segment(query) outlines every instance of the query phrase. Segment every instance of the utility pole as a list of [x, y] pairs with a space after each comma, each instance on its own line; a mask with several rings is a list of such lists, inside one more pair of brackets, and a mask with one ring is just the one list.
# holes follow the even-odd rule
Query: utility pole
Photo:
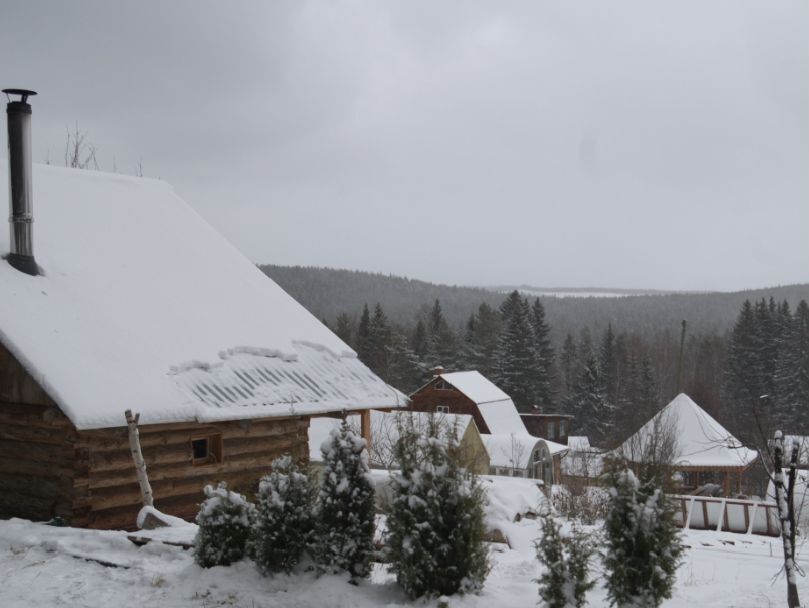
[[677, 387], [676, 394], [680, 394], [682, 390], [683, 366], [684, 350], [686, 331], [686, 320], [682, 320], [682, 325], [680, 347], [678, 363], [677, 383]]

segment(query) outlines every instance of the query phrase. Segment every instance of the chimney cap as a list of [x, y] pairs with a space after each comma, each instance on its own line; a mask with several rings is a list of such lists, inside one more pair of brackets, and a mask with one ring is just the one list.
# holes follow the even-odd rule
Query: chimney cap
[[7, 95], [20, 95], [22, 103], [26, 103], [29, 96], [37, 95], [37, 92], [31, 90], [23, 89], [12, 88], [8, 88], [1, 91]]

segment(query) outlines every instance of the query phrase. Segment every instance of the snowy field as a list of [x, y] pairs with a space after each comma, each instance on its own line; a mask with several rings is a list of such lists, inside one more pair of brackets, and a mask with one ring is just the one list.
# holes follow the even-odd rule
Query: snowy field
[[[189, 551], [175, 546], [151, 543], [140, 548], [128, 541], [126, 532], [94, 531], [52, 527], [20, 520], [0, 521], [0, 606], [7, 608], [65, 606], [78, 607], [119, 608], [140, 606], [167, 607], [212, 607], [217, 606], [315, 608], [333, 607], [436, 606], [437, 602], [409, 602], [380, 564], [369, 581], [357, 587], [347, 583], [345, 578], [330, 576], [318, 577], [308, 574], [263, 578], [249, 561], [227, 568], [202, 569], [195, 565]], [[727, 608], [785, 606], [785, 585], [782, 577], [773, 580], [780, 567], [780, 539], [710, 532], [687, 532], [683, 540], [690, 546], [679, 571], [675, 597], [663, 605], [673, 608]], [[500, 545], [493, 555], [493, 567], [482, 595], [450, 598], [447, 605], [495, 608], [537, 605], [537, 588], [533, 580], [540, 572], [531, 543], [538, 535], [538, 524], [530, 518], [508, 525], [507, 533], [513, 549]], [[590, 606], [606, 606], [604, 591], [598, 585], [589, 596]], [[809, 599], [807, 579], [799, 579], [800, 596]], [[805, 551], [800, 563], [804, 570], [809, 569]], [[192, 537], [194, 527], [190, 525], [184, 535]]]

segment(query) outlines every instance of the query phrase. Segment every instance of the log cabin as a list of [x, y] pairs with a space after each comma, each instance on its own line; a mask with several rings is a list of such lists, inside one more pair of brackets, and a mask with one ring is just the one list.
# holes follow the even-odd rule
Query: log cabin
[[[371, 407], [396, 408], [406, 405], [406, 397], [375, 376], [351, 349], [228, 243], [163, 181], [48, 166], [31, 166], [29, 92], [12, 90], [23, 98], [9, 103], [9, 160], [0, 164], [0, 192], [10, 192], [11, 230], [0, 232], [0, 434], [0, 516], [42, 520], [57, 518], [72, 526], [133, 529], [142, 501], [129, 445], [124, 411], [140, 414], [140, 440], [157, 509], [187, 519], [195, 515], [204, 484], [224, 480], [237, 490], [250, 492], [275, 458], [287, 452], [302, 460], [308, 457], [307, 433], [310, 416], [359, 412], [365, 432], [370, 426], [367, 413]], [[33, 248], [33, 207], [36, 211], [36, 257]]]

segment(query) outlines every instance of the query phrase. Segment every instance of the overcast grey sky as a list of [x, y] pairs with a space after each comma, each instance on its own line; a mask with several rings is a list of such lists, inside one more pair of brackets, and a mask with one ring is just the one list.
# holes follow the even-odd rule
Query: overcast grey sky
[[345, 2], [0, 2], [0, 87], [30, 87], [41, 93], [34, 101], [34, 160], [62, 163], [66, 125], [76, 122], [95, 145], [101, 169], [132, 173], [141, 157], [145, 175], [164, 179], [255, 262], [356, 268], [457, 284], [510, 284], [725, 290], [809, 281], [809, 3], [804, 1], [551, 2], [383, 1]]

